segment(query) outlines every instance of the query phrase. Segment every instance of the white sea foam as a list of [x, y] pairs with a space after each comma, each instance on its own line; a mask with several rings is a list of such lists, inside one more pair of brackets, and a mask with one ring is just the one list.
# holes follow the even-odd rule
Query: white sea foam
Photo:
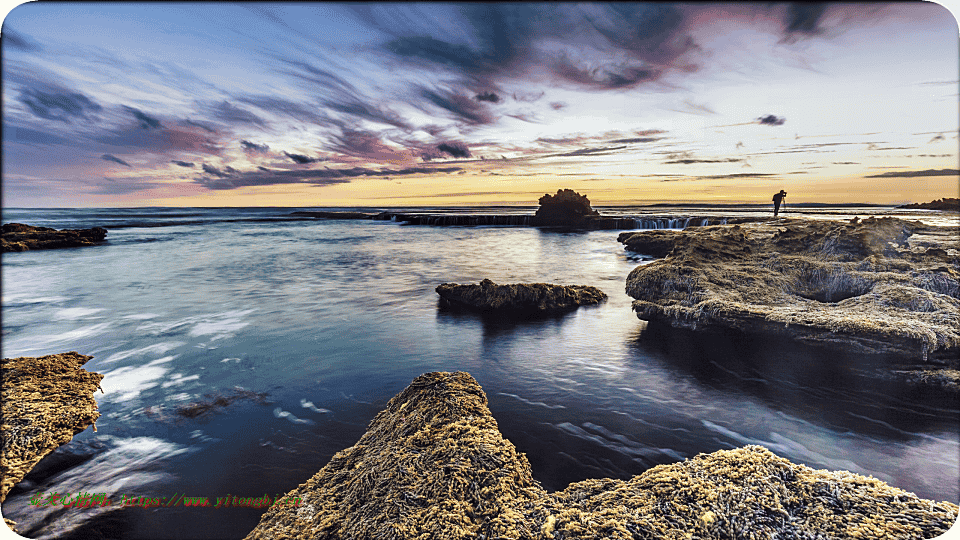
[[136, 320], [147, 320], [158, 317], [160, 315], [149, 313], [145, 313], [141, 314], [137, 314], [129, 315], [122, 317], [123, 319]]
[[297, 417], [291, 413], [283, 410], [279, 407], [276, 407], [273, 412], [276, 418], [286, 418], [290, 421], [294, 423], [309, 424], [314, 424], [314, 421], [309, 419], [301, 419]]
[[242, 311], [233, 311], [218, 314], [205, 318], [194, 326], [189, 332], [189, 336], [211, 336], [209, 339], [213, 341], [230, 337], [239, 330], [249, 325], [251, 323], [242, 321], [243, 317], [253, 312], [255, 310], [246, 310]]
[[[36, 486], [34, 490], [8, 499], [4, 502], [4, 515], [16, 515], [18, 524], [24, 531], [39, 526], [43, 528], [32, 538], [55, 538], [63, 536], [104, 512], [116, 511], [122, 507], [118, 504], [123, 494], [152, 494], [151, 486], [157, 482], [170, 480], [172, 475], [158, 471], [162, 470], [161, 461], [191, 451], [181, 445], [151, 437], [119, 438], [101, 434], [97, 440], [108, 445], [108, 449], [82, 464], [64, 471]], [[112, 506], [85, 508], [81, 510], [64, 511], [63, 506], [35, 506], [29, 501], [38, 491], [49, 495], [56, 493], [76, 497], [80, 491], [95, 494], [105, 493], [107, 498], [114, 502]]]
[[164, 388], [168, 388], [168, 387], [182, 384], [185, 382], [199, 379], [199, 375], [194, 374], [189, 376], [184, 376], [180, 373], [176, 373], [171, 376], [169, 380], [160, 384]]
[[322, 414], [331, 412], [330, 410], [323, 408], [318, 408], [310, 401], [305, 400], [303, 397], [300, 401], [302, 407], [313, 411]]
[[173, 360], [175, 356], [169, 356], [152, 361], [144, 366], [128, 366], [109, 371], [103, 373], [104, 377], [101, 386], [104, 392], [103, 399], [121, 402], [128, 401], [135, 399], [144, 391], [159, 385], [161, 380], [171, 368], [161, 365]]
[[111, 355], [101, 362], [104, 363], [110, 363], [132, 357], [144, 356], [150, 354], [161, 354], [186, 344], [185, 342], [177, 341], [171, 341], [152, 344], [145, 347], [118, 352]]
[[39, 341], [46, 344], [48, 347], [54, 344], [58, 346], [71, 342], [105, 333], [112, 325], [110, 322], [108, 322], [82, 327], [59, 334], [41, 337]]

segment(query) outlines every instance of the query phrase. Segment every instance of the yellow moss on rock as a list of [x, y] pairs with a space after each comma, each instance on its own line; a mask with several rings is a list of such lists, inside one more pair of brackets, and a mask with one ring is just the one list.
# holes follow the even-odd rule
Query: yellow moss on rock
[[[659, 243], [670, 241], [673, 246], [665, 258], [633, 269], [626, 281], [626, 293], [636, 299], [632, 306], [640, 319], [665, 321], [675, 326], [692, 328], [712, 326], [783, 335], [805, 342], [835, 346], [859, 352], [890, 353], [926, 360], [929, 352], [954, 361], [960, 348], [960, 258], [956, 249], [957, 229], [930, 226], [894, 218], [870, 218], [848, 222], [795, 219], [745, 225], [723, 225], [688, 229], [666, 238], [652, 238]], [[619, 236], [628, 249], [645, 249], [647, 236], [656, 233], [643, 231]]]
[[466, 372], [421, 374], [377, 415], [356, 445], [337, 453], [321, 471], [287, 495], [303, 500], [299, 508], [274, 508], [267, 511], [247, 539], [550, 539], [623, 539], [748, 538], [770, 540], [777, 538], [932, 538], [947, 530], [958, 517], [957, 504], [925, 500], [875, 479], [843, 471], [816, 470], [788, 461], [757, 445], [702, 454], [679, 463], [657, 466], [628, 480], [592, 479], [572, 484], [562, 491], [548, 494], [533, 477], [527, 458], [500, 434], [480, 385]]
[[93, 357], [74, 352], [38, 357], [23, 357], [0, 360], [0, 401], [2, 444], [0, 458], [0, 501], [4, 500], [10, 489], [18, 482], [45, 456], [96, 421], [99, 414], [93, 394], [99, 387], [102, 375], [85, 371], [81, 366]]

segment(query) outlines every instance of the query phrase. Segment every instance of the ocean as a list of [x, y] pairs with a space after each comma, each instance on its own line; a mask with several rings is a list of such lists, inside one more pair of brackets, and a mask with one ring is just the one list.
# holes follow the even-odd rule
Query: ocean
[[[719, 450], [757, 443], [798, 464], [870, 475], [925, 498], [960, 502], [960, 404], [950, 395], [877, 378], [873, 359], [771, 339], [673, 330], [639, 321], [624, 290], [627, 273], [650, 260], [625, 251], [614, 230], [564, 231], [518, 226], [433, 226], [369, 220], [315, 220], [289, 216], [296, 211], [344, 208], [263, 208], [3, 209], [2, 221], [60, 228], [107, 227], [107, 242], [102, 246], [5, 254], [2, 259], [2, 353], [4, 358], [75, 351], [95, 357], [84, 368], [104, 375], [96, 433], [88, 428], [40, 463], [3, 503], [1, 512], [31, 538], [242, 538], [256, 525], [264, 509], [172, 507], [54, 508], [31, 504], [38, 494], [104, 493], [116, 502], [122, 497], [277, 497], [309, 479], [338, 451], [354, 444], [387, 401], [425, 371], [467, 371], [481, 383], [503, 435], [530, 459], [535, 477], [550, 491], [592, 477], [628, 478], [652, 467]], [[476, 283], [486, 277], [498, 283], [533, 282], [592, 285], [609, 294], [608, 302], [563, 315], [531, 319], [493, 317], [443, 308], [434, 289], [443, 282]], [[637, 227], [678, 227], [729, 218], [771, 216], [767, 206], [601, 207], [601, 214], [636, 219]], [[788, 207], [784, 216], [829, 219], [891, 215], [955, 226], [958, 220], [935, 212], [874, 207]], [[533, 214], [533, 208], [397, 208], [391, 210], [432, 214]]]

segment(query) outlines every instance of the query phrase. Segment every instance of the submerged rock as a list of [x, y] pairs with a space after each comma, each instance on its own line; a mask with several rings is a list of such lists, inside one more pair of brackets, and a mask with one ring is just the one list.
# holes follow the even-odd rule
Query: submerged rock
[[484, 311], [500, 310], [515, 311], [559, 311], [573, 309], [582, 305], [598, 304], [608, 297], [596, 287], [579, 285], [560, 285], [540, 283], [499, 285], [486, 278], [476, 285], [465, 285], [446, 283], [440, 285], [435, 289], [441, 298], [454, 305], [468, 307]]
[[[928, 354], [956, 363], [960, 346], [960, 263], [955, 228], [934, 227], [897, 218], [871, 218], [846, 222], [795, 219], [741, 226], [713, 226], [679, 232], [669, 236], [652, 236], [648, 231], [621, 235], [620, 240], [628, 246], [667, 254], [665, 258], [634, 269], [626, 280], [626, 293], [636, 299], [632, 306], [640, 319], [665, 321], [677, 327], [695, 328], [714, 327], [781, 335], [797, 340], [859, 352], [896, 354], [927, 360]], [[659, 246], [671, 241], [674, 247]]]
[[60, 230], [44, 227], [37, 227], [16, 223], [10, 223], [2, 225], [2, 252], [15, 252], [31, 250], [64, 248], [96, 245], [105, 240], [107, 229], [100, 227], [87, 229], [73, 230], [68, 229]]
[[599, 218], [599, 211], [593, 210], [587, 197], [569, 189], [559, 189], [556, 195], [546, 194], [539, 199], [540, 206], [532, 220], [532, 225], [583, 227], [589, 226], [592, 218]]
[[700, 455], [679, 463], [656, 466], [629, 480], [593, 479], [570, 484], [565, 490], [548, 494], [533, 477], [528, 459], [500, 434], [480, 385], [467, 373], [439, 373], [421, 374], [377, 415], [357, 444], [338, 453], [315, 475], [286, 496], [301, 501], [295, 506], [271, 506], [247, 539], [395, 539], [440, 538], [445, 539], [508, 538], [515, 539], [756, 538], [931, 538], [949, 529], [959, 515], [956, 504], [925, 500], [873, 478], [842, 471], [815, 470], [779, 457], [758, 445]]
[[2, 415], [0, 430], [2, 434], [2, 452], [0, 456], [0, 501], [4, 500], [12, 487], [18, 482], [45, 456], [96, 421], [100, 415], [93, 394], [99, 387], [102, 375], [86, 371], [80, 367], [93, 357], [74, 352], [38, 357], [24, 357], [0, 360], [0, 374], [2, 381], [0, 408]]

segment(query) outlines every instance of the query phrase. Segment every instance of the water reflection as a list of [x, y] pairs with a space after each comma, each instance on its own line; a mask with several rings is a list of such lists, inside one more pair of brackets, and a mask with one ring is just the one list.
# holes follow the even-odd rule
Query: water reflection
[[743, 394], [759, 400], [773, 409], [834, 430], [900, 441], [914, 440], [926, 433], [958, 431], [958, 410], [956, 397], [943, 390], [916, 386], [877, 377], [890, 358], [840, 352], [832, 349], [811, 346], [765, 336], [747, 335], [735, 331], [709, 332], [678, 329], [659, 323], [649, 323], [645, 328], [638, 330], [628, 343], [638, 358], [658, 357], [665, 368], [691, 377], [706, 387]]

